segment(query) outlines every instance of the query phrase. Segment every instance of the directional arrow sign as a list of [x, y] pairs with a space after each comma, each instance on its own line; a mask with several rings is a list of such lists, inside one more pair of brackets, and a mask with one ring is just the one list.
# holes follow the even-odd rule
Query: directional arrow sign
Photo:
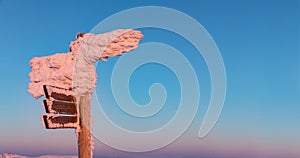
[[46, 112], [48, 113], [63, 114], [75, 115], [77, 114], [77, 110], [76, 105], [74, 102], [70, 102], [55, 100], [46, 99], [42, 101]]
[[50, 99], [48, 98], [52, 98], [56, 100], [67, 101], [71, 102], [75, 102], [75, 97], [71, 94], [73, 94], [72, 90], [69, 90], [57, 87], [46, 85], [43, 86], [43, 87], [45, 98]]
[[42, 116], [43, 121], [44, 125], [47, 129], [66, 128], [76, 128], [78, 124], [77, 121], [77, 116], [54, 116], [46, 114]]

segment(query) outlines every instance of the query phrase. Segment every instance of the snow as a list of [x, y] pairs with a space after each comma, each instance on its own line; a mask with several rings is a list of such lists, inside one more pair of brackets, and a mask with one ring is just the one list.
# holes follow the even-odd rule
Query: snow
[[129, 29], [125, 30], [116, 30], [108, 33], [95, 35], [89, 35], [84, 39], [83, 39], [81, 44], [76, 53], [74, 66], [73, 81], [73, 90], [75, 96], [80, 96], [86, 93], [91, 94], [96, 86], [96, 77], [97, 77], [94, 64], [99, 60], [106, 60], [107, 57], [112, 57], [120, 55], [124, 52], [130, 51], [136, 48], [140, 40], [143, 36], [141, 32], [134, 30]]
[[106, 60], [107, 57], [113, 57], [132, 50], [136, 48], [140, 40], [143, 36], [141, 32], [139, 31], [128, 29], [123, 30], [117, 30], [102, 34], [93, 34], [89, 33], [77, 35], [77, 40], [70, 42], [70, 52], [64, 53], [58, 53], [53, 55], [41, 57], [34, 57], [30, 62], [30, 66], [33, 71], [29, 73], [30, 81], [28, 88], [28, 92], [36, 98], [43, 96], [43, 85], [49, 85], [66, 89], [75, 89], [72, 91], [77, 94], [92, 93], [96, 85], [96, 78], [97, 76], [95, 70], [94, 63], [100, 60]]
[[7, 153], [0, 155], [0, 158], [79, 158], [76, 156], [66, 156], [60, 155], [62, 156], [58, 155], [46, 155], [42, 156], [32, 157], [23, 156], [11, 153]]

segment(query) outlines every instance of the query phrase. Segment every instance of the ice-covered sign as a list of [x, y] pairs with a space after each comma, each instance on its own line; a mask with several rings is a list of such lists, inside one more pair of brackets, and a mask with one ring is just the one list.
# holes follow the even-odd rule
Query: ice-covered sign
[[[47, 114], [42, 116], [42, 120], [45, 128], [49, 129], [66, 128], [77, 128], [78, 126], [78, 122], [77, 107], [76, 105], [74, 96], [71, 95], [71, 90], [66, 89], [59, 87], [55, 87], [51, 86], [43, 85], [44, 95], [46, 99], [43, 100], [43, 104], [46, 112]], [[69, 116], [64, 116], [67, 115]]]
[[66, 53], [59, 53], [42, 57], [35, 57], [29, 61], [32, 72], [28, 73], [31, 81], [28, 86], [28, 92], [33, 95], [33, 97], [38, 98], [44, 95], [45, 99], [43, 102], [44, 107], [47, 114], [43, 115], [42, 118], [44, 126], [48, 129], [65, 128], [76, 128], [78, 139], [78, 146], [79, 158], [91, 158], [93, 142], [91, 131], [90, 102], [93, 91], [96, 86], [97, 75], [95, 70], [95, 63], [99, 60], [105, 60], [109, 57], [113, 57], [121, 55], [123, 53], [136, 49], [143, 35], [140, 31], [129, 29], [123, 29], [101, 34], [83, 33], [77, 34], [76, 39], [70, 43], [70, 51]]
[[42, 116], [43, 124], [45, 128], [49, 129], [66, 128], [76, 128], [78, 125], [77, 120], [77, 116], [64, 116], [58, 115], [46, 114]]
[[73, 94], [72, 89], [66, 89], [59, 87], [52, 86], [48, 85], [43, 85], [44, 95], [45, 98], [50, 99], [59, 100], [64, 101], [75, 102], [75, 97], [71, 94]]
[[46, 113], [64, 114], [75, 115], [77, 114], [77, 111], [76, 104], [73, 102], [62, 101], [58, 100], [45, 99], [44, 98], [43, 103]]
[[[94, 63], [100, 60], [105, 60], [109, 57], [113, 57], [118, 56], [125, 52], [128, 52], [136, 48], [139, 42], [143, 38], [143, 34], [140, 31], [128, 29], [123, 30], [114, 30], [114, 31], [102, 34], [91, 34], [93, 33], [78, 34], [76, 40], [70, 43], [70, 52], [64, 53], [59, 53], [42, 57], [35, 57], [30, 60], [30, 66], [33, 71], [29, 73], [30, 81], [31, 81], [28, 86], [28, 92], [36, 98], [43, 96], [43, 85], [49, 85], [53, 87], [60, 87], [67, 90], [60, 94], [73, 95], [71, 96], [81, 95], [85, 93], [92, 93], [94, 88], [96, 87], [96, 78], [97, 76], [95, 70]], [[52, 95], [51, 91], [48, 95]], [[48, 87], [46, 87], [46, 88], [48, 92]], [[56, 93], [53, 93], [55, 97]]]

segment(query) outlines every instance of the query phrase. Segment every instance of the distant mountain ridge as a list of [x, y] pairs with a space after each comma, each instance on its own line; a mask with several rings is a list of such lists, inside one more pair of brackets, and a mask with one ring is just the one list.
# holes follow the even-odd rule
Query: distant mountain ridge
[[47, 155], [34, 157], [22, 156], [17, 154], [11, 153], [7, 153], [0, 155], [0, 158], [79, 158], [76, 156], [72, 156], [56, 155]]

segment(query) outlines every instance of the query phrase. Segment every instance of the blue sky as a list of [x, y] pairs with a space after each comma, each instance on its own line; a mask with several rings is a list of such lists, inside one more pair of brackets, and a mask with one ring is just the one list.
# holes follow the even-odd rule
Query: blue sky
[[[177, 34], [158, 29], [144, 28], [140, 29], [146, 37], [140, 42], [161, 42], [173, 46], [189, 59], [196, 70], [201, 88], [200, 108], [194, 121], [186, 133], [171, 145], [160, 150], [142, 154], [148, 156], [158, 155], [162, 156], [178, 152], [183, 156], [207, 156], [232, 157], [242, 155], [267, 155], [271, 157], [277, 154], [291, 156], [300, 154], [297, 149], [300, 145], [299, 135], [300, 131], [300, 38], [300, 1], [293, 0], [287, 1], [232, 1], [192, 1], [188, 2], [178, 1], [142, 1], [138, 0], [126, 1], [63, 1], [40, 2], [29, 1], [1, 0], [0, 5], [1, 63], [0, 118], [0, 153], [13, 152], [28, 155], [55, 154], [77, 154], [75, 134], [73, 130], [47, 130], [42, 127], [40, 117], [44, 112], [41, 103], [41, 99], [37, 100], [27, 93], [27, 86], [29, 82], [28, 73], [30, 72], [29, 61], [32, 57], [49, 55], [60, 52], [68, 52], [68, 45], [78, 32], [88, 32], [96, 25], [107, 17], [122, 10], [142, 6], [162, 6], [172, 8], [185, 13], [194, 18], [206, 28], [216, 42], [223, 58], [227, 75], [227, 93], [223, 111], [219, 120], [212, 132], [206, 137], [202, 139], [196, 138], [198, 129], [208, 104], [210, 95], [210, 81], [208, 69], [203, 59], [192, 45]], [[97, 94], [104, 109], [113, 120], [122, 126], [131, 129], [140, 130], [160, 126], [170, 119], [177, 107], [179, 92], [178, 81], [169, 69], [160, 65], [152, 64], [145, 65], [136, 70], [131, 79], [130, 88], [133, 97], [139, 104], [145, 104], [150, 101], [147, 95], [149, 85], [154, 82], [160, 82], [165, 85], [168, 92], [168, 99], [165, 107], [158, 115], [148, 120], [136, 120], [124, 114], [116, 107], [108, 85], [113, 66], [119, 58], [115, 58], [105, 62], [99, 63], [97, 67], [98, 77]], [[118, 156], [125, 157], [136, 156], [136, 154], [118, 151], [102, 144], [101, 142], [95, 142], [95, 156]], [[150, 123], [149, 126], [136, 126]], [[130, 122], [121, 122], [125, 119]]]

